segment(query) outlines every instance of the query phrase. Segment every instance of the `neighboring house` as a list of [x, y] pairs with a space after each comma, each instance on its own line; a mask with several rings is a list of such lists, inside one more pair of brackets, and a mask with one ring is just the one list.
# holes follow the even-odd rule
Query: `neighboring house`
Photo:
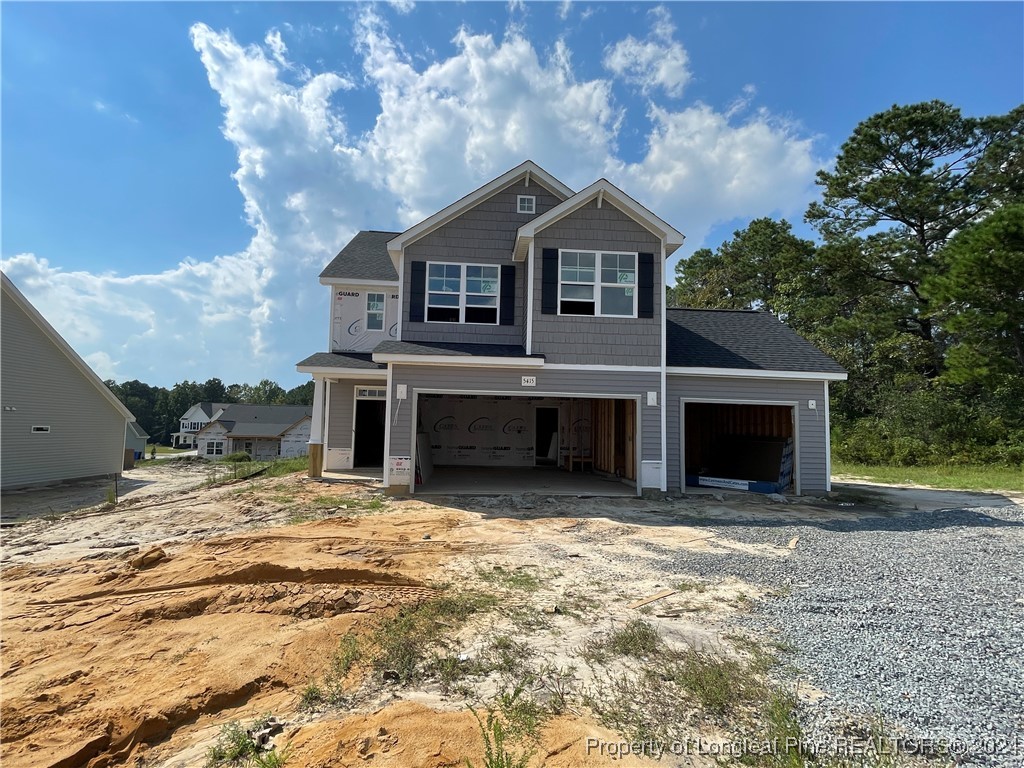
[[0, 311], [0, 398], [3, 407], [0, 422], [0, 488], [7, 489], [92, 477], [120, 475], [124, 461], [127, 425], [136, 419], [81, 358], [27, 300], [6, 275], [1, 275], [2, 299]]
[[139, 426], [137, 422], [131, 421], [126, 425], [125, 442], [125, 451], [131, 450], [133, 454], [133, 458], [137, 460], [145, 457], [145, 452], [147, 443], [150, 436]]
[[226, 403], [201, 402], [194, 405], [179, 418], [180, 431], [172, 434], [172, 448], [186, 448], [190, 449], [196, 447], [196, 434], [219, 415], [230, 404]]
[[384, 483], [392, 489], [416, 491], [444, 472], [448, 483], [500, 469], [587, 471], [642, 489], [680, 489], [693, 484], [766, 490], [823, 491], [830, 487], [828, 383], [847, 378], [839, 365], [768, 313], [669, 309], [665, 306], [664, 263], [684, 242], [680, 232], [603, 178], [578, 193], [527, 161], [402, 233], [361, 232], [326, 266], [319, 280], [331, 290], [330, 348], [298, 363], [297, 370], [314, 376], [315, 390], [310, 447], [310, 474], [362, 466], [383, 466]]
[[198, 456], [214, 459], [239, 452], [247, 452], [253, 459], [264, 460], [307, 455], [310, 435], [311, 406], [226, 404], [218, 411], [216, 418], [197, 431], [195, 436]]

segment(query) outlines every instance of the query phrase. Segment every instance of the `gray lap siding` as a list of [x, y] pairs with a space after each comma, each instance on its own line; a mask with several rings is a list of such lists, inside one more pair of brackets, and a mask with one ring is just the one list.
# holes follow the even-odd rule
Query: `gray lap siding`
[[526, 264], [516, 262], [515, 325], [480, 325], [449, 323], [410, 322], [409, 315], [411, 296], [411, 265], [414, 261], [480, 264], [501, 266], [513, 264], [511, 256], [517, 230], [535, 216], [516, 213], [518, 195], [535, 195], [537, 216], [558, 204], [561, 200], [534, 182], [529, 187], [519, 184], [505, 189], [477, 205], [457, 218], [406, 247], [403, 266], [402, 341], [436, 341], [505, 344], [523, 344], [525, 322]]
[[346, 379], [339, 382], [330, 383], [328, 424], [327, 429], [327, 444], [329, 448], [346, 449], [352, 448], [354, 421], [355, 387], [367, 387], [377, 389], [384, 389], [387, 382], [383, 379], [377, 378], [360, 381]]
[[[660, 390], [660, 373], [656, 371], [618, 372], [586, 370], [551, 370], [524, 368], [486, 368], [394, 365], [392, 371], [392, 386], [389, 417], [391, 423], [389, 456], [411, 456], [413, 437], [412, 419], [414, 390], [427, 390], [452, 393], [479, 394], [497, 393], [525, 397], [540, 397], [546, 395], [571, 395], [599, 398], [617, 395], [639, 399], [641, 431], [640, 439], [641, 461], [661, 461], [661, 408], [647, 405], [646, 392]], [[408, 385], [408, 399], [400, 402], [394, 398], [395, 387], [401, 384]], [[523, 388], [522, 376], [536, 376], [536, 387]]]
[[[539, 232], [534, 242], [532, 352], [545, 355], [547, 362], [569, 364], [605, 364], [654, 366], [661, 365], [662, 332], [663, 268], [660, 239], [605, 200], [600, 210], [592, 202]], [[568, 316], [542, 313], [542, 294], [543, 276], [542, 253], [545, 248], [599, 251], [646, 252], [655, 254], [653, 318], [631, 318]]]
[[[827, 487], [826, 453], [828, 449], [828, 437], [825, 421], [824, 397], [826, 384], [822, 381], [802, 380], [738, 379], [677, 375], [667, 376], [667, 395], [666, 399], [668, 472], [667, 479], [669, 488], [677, 490], [681, 487], [681, 399], [764, 402], [796, 402], [797, 415], [799, 462], [797, 467], [802, 493], [823, 492]], [[807, 407], [808, 400], [816, 400], [817, 410], [811, 410]]]

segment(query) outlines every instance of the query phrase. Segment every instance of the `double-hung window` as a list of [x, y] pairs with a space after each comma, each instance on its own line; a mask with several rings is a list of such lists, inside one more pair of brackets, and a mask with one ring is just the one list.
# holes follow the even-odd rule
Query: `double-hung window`
[[439, 322], [477, 324], [498, 324], [499, 266], [429, 263], [427, 273], [426, 321]]
[[223, 455], [224, 451], [224, 441], [214, 441], [212, 440], [207, 442], [206, 447], [206, 455]]
[[384, 329], [385, 293], [379, 293], [367, 292], [366, 309], [366, 331], [380, 331]]
[[566, 315], [637, 317], [637, 254], [576, 251], [562, 250], [560, 254], [559, 285], [559, 314]]

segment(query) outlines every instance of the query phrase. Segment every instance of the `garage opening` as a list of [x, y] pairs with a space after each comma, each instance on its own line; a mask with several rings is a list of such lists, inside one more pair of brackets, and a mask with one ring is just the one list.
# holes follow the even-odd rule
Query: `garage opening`
[[635, 495], [637, 475], [637, 412], [635, 400], [541, 396], [455, 395], [419, 393], [415, 418], [417, 422], [415, 488], [418, 493], [535, 493], [587, 495]]
[[702, 486], [754, 491], [764, 493], [782, 493], [792, 491], [795, 483], [796, 444], [793, 406], [731, 403], [686, 402], [684, 406], [683, 417], [685, 482], [688, 487]]

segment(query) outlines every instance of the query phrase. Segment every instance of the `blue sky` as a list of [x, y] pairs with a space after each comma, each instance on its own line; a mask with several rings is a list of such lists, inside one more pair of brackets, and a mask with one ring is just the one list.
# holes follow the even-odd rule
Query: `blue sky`
[[2, 268], [101, 376], [168, 386], [183, 379], [301, 383], [293, 363], [324, 346], [327, 336], [327, 291], [316, 283], [319, 270], [359, 228], [404, 228], [529, 157], [576, 189], [604, 175], [689, 235], [681, 255], [719, 243], [756, 216], [785, 216], [797, 225], [815, 192], [814, 172], [829, 163], [859, 121], [896, 103], [942, 99], [973, 115], [1004, 113], [1024, 100], [1024, 6], [1019, 3], [415, 3], [270, 3], [4, 3], [0, 9], [2, 100]]

